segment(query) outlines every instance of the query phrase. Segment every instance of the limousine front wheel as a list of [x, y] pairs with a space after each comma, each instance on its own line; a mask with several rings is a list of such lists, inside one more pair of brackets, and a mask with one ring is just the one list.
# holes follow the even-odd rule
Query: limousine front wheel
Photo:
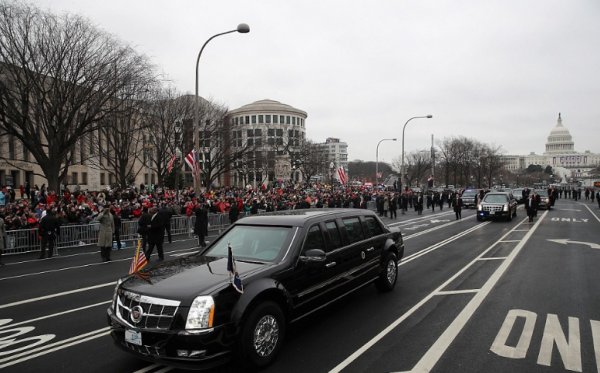
[[285, 333], [285, 318], [282, 310], [275, 302], [266, 302], [256, 306], [250, 313], [243, 327], [241, 343], [242, 353], [247, 361], [253, 365], [259, 367], [263, 367], [270, 364], [274, 359], [282, 345]]
[[375, 283], [378, 290], [383, 291], [391, 291], [395, 287], [397, 280], [398, 275], [397, 258], [393, 252], [388, 252], [385, 258], [383, 270], [379, 278]]

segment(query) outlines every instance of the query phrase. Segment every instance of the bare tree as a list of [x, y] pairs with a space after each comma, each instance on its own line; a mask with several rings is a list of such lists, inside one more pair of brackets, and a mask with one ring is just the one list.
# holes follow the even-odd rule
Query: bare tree
[[[429, 172], [431, 168], [431, 158], [430, 151], [425, 150], [408, 153], [406, 160], [407, 169], [406, 171], [409, 185], [413, 185], [413, 181], [416, 181], [416, 186], [420, 186], [425, 177]], [[395, 159], [393, 163], [395, 167], [400, 168], [401, 164], [401, 159]]]
[[57, 190], [67, 174], [70, 163], [75, 157], [76, 144], [87, 134], [93, 133], [104, 127], [112, 114], [119, 111], [127, 100], [134, 100], [140, 91], [124, 89], [132, 86], [141, 87], [153, 81], [153, 70], [145, 56], [138, 55], [134, 50], [94, 27], [86, 20], [78, 16], [69, 15], [57, 16], [43, 11], [33, 6], [15, 2], [2, 2], [0, 6], [0, 130], [18, 139], [31, 154], [40, 167], [51, 189]]

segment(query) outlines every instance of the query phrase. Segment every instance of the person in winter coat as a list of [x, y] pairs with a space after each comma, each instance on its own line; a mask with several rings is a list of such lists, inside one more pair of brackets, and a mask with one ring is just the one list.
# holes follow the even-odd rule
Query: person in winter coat
[[40, 220], [39, 227], [39, 233], [41, 237], [41, 248], [40, 259], [44, 259], [46, 252], [46, 247], [48, 250], [48, 258], [52, 257], [54, 249], [54, 244], [55, 240], [59, 233], [60, 225], [59, 221], [56, 217], [54, 212], [50, 208], [44, 217]]
[[194, 234], [198, 236], [199, 247], [203, 248], [206, 247], [205, 239], [208, 234], [208, 211], [204, 203], [200, 205], [200, 206], [196, 208], [195, 213], [196, 218], [194, 228]]
[[528, 198], [525, 202], [525, 207], [529, 218], [529, 222], [533, 222], [533, 219], [537, 212], [538, 204], [538, 203], [535, 192], [531, 192]]
[[151, 223], [151, 216], [148, 212], [148, 209], [144, 207], [141, 215], [138, 221], [138, 228], [137, 233], [141, 236], [142, 242], [142, 250], [146, 253], [148, 242], [148, 236]]
[[455, 193], [454, 196], [451, 201], [451, 204], [453, 208], [455, 213], [456, 219], [457, 220], [461, 219], [462, 203], [462, 199], [459, 193]]
[[149, 244], [148, 249], [145, 254], [147, 259], [150, 260], [154, 247], [156, 246], [158, 254], [158, 260], [160, 261], [164, 260], [163, 244], [165, 233], [165, 223], [163, 219], [163, 216], [159, 213], [157, 208], [151, 208], [150, 211], [151, 218], [150, 221], [150, 227], [148, 235], [148, 242]]
[[118, 250], [121, 250], [122, 246], [122, 244], [120, 240], [120, 236], [121, 224], [122, 223], [120, 215], [116, 210], [115, 208], [111, 208], [110, 210], [112, 215], [113, 215], [114, 225], [114, 240], [116, 241]]
[[115, 229], [113, 215], [111, 214], [109, 209], [105, 209], [101, 204], [98, 208], [99, 212], [95, 220], [100, 224], [99, 228], [98, 237], [98, 241], [97, 245], [99, 246], [100, 250], [101, 257], [104, 262], [110, 261], [110, 255], [112, 246], [114, 230]]

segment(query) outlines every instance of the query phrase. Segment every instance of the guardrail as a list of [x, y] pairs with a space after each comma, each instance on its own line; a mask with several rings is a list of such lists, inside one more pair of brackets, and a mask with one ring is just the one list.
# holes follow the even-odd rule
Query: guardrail
[[[60, 228], [60, 233], [55, 242], [55, 255], [61, 248], [96, 245], [99, 228], [99, 223], [90, 223], [92, 224], [74, 225], [62, 225]], [[41, 241], [38, 228], [28, 228], [30, 229], [13, 230], [7, 231], [7, 239], [4, 254], [9, 255], [40, 251]], [[171, 219], [170, 226], [172, 235], [186, 235], [192, 238], [196, 218], [195, 215], [189, 216], [174, 215]], [[122, 243], [122, 247], [133, 246], [138, 237], [138, 220], [121, 220], [120, 240]], [[230, 225], [228, 214], [208, 214], [209, 231], [216, 231], [219, 233]], [[367, 203], [367, 208], [374, 210], [375, 206], [374, 200]], [[259, 210], [259, 214], [264, 212], [264, 210]], [[241, 213], [240, 218], [246, 214]]]
[[[55, 242], [55, 253], [60, 249], [69, 247], [86, 246], [95, 245], [97, 242], [99, 227], [99, 223], [90, 223], [92, 224], [74, 225], [61, 225], [60, 232]], [[7, 231], [7, 239], [4, 254], [19, 254], [40, 251], [41, 241], [38, 228], [28, 228], [30, 229], [13, 230]], [[176, 215], [171, 218], [170, 226], [172, 235], [186, 235], [192, 238], [196, 218], [193, 216], [189, 217]], [[138, 220], [123, 220], [121, 223], [120, 238], [123, 246], [134, 246], [128, 242], [136, 242], [138, 238]], [[229, 226], [229, 219], [227, 214], [208, 214], [209, 231], [220, 231]]]

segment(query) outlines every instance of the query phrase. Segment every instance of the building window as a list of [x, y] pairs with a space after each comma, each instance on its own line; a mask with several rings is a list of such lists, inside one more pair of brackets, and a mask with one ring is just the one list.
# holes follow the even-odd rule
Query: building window
[[14, 160], [16, 159], [15, 154], [15, 140], [14, 136], [10, 135], [9, 138], [9, 142], [8, 146], [9, 150], [9, 158], [10, 160]]
[[252, 115], [252, 124], [256, 124], [256, 115]]
[[258, 128], [256, 128], [254, 134], [255, 132], [255, 137], [263, 136], [262, 135], [262, 129]]
[[283, 136], [283, 129], [276, 129], [276, 136], [281, 137]]
[[263, 115], [258, 115], [258, 123], [262, 123], [260, 124], [264, 123]]
[[76, 172], [72, 172], [71, 179], [71, 184], [73, 185], [77, 185], [78, 183], [78, 173]]
[[290, 124], [290, 116], [286, 116], [286, 124]]
[[296, 117], [292, 117], [292, 125], [296, 125]]
[[86, 172], [82, 172], [82, 184], [87, 185], [88, 183], [88, 173]]
[[266, 122], [266, 124], [270, 124], [271, 122], [271, 115], [267, 115], [265, 116]]
[[272, 128], [269, 128], [268, 131], [268, 136], [274, 136], [275, 132], [276, 131]]
[[280, 124], [284, 124], [284, 119], [286, 118], [282, 115], [280, 115], [279, 118], [279, 122]]
[[248, 129], [247, 132], [247, 137], [253, 137], [254, 135], [254, 133], [252, 129]]
[[248, 138], [247, 141], [247, 145], [249, 146], [253, 146], [254, 144], [254, 139], [252, 138]]
[[268, 145], [273, 146], [275, 143], [275, 138], [271, 137], [267, 139], [268, 143], [267, 141]]
[[250, 122], [250, 118], [249, 116], [245, 116], [244, 124], [245, 122], [245, 124], [249, 124]]
[[273, 115], [273, 123], [276, 124], [278, 123], [278, 117], [277, 115]]
[[255, 141], [255, 145], [258, 146], [262, 146], [262, 138], [256, 138]]
[[101, 185], [105, 185], [105, 175], [104, 173], [100, 173], [100, 183]]

